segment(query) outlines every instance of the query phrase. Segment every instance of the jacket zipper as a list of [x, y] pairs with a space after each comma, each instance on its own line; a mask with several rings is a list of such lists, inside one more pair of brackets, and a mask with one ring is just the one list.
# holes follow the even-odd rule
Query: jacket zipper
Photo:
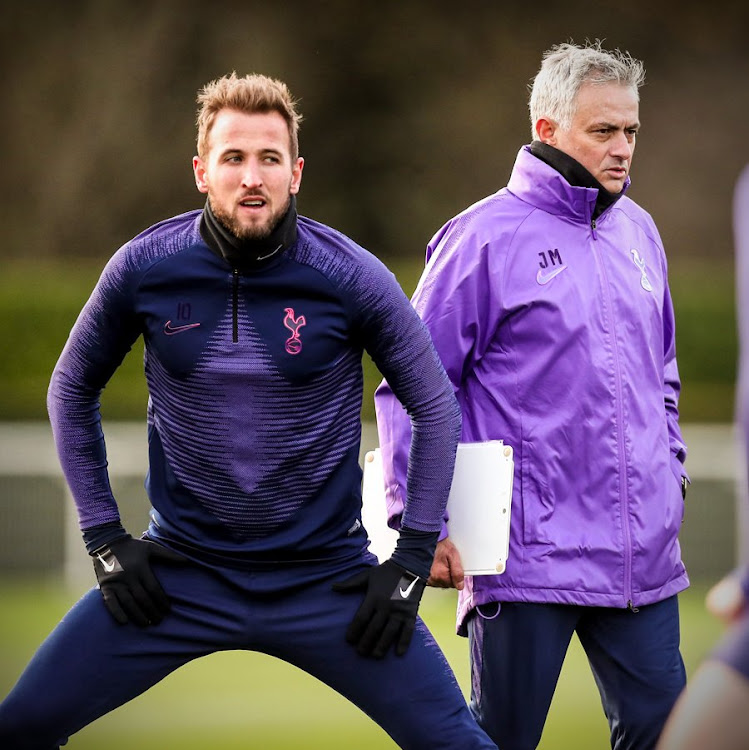
[[[623, 419], [621, 377], [621, 366], [614, 322], [613, 309], [608, 276], [600, 252], [596, 249], [605, 282], [606, 296], [609, 312], [609, 320], [615, 366], [615, 388], [617, 419], [617, 440], [619, 452], [619, 469], [622, 512], [622, 529], [624, 537], [624, 583], [627, 606], [632, 612], [638, 612], [637, 608], [633, 605], [631, 587], [632, 565], [631, 532], [629, 520], [627, 475], [625, 455], [623, 440]], [[592, 218], [591, 223], [593, 240], [597, 240], [596, 229], [596, 220]]]
[[238, 308], [239, 286], [239, 269], [233, 269], [232, 290], [232, 339], [233, 343], [238, 343]]

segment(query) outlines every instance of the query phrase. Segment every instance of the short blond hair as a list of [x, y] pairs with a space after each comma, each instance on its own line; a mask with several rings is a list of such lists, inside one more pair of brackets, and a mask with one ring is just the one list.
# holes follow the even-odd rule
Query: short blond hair
[[290, 150], [293, 161], [299, 157], [298, 131], [302, 116], [297, 110], [295, 101], [285, 83], [260, 74], [252, 74], [241, 77], [234, 72], [205, 84], [199, 92], [197, 98], [198, 107], [197, 120], [197, 148], [200, 159], [207, 156], [209, 134], [218, 113], [225, 108], [247, 113], [259, 113], [278, 112], [287, 123], [290, 139]]

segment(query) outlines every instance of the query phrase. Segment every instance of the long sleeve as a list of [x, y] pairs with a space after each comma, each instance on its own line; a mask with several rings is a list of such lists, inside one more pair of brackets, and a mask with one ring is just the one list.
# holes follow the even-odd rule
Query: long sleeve
[[107, 468], [106, 450], [100, 415], [100, 394], [136, 339], [139, 333], [129, 299], [124, 255], [121, 250], [108, 264], [91, 296], [79, 315], [53, 372], [48, 392], [47, 405], [56, 446], [62, 468], [76, 504], [82, 529], [120, 519], [117, 506], [111, 490]]
[[392, 522], [396, 527], [400, 524], [419, 531], [440, 531], [451, 482], [457, 445], [460, 435], [461, 420], [460, 411], [451, 386], [425, 326], [393, 279], [385, 296], [377, 306], [385, 312], [377, 317], [378, 323], [367, 327], [368, 337], [367, 349], [388, 383], [388, 392], [392, 397], [392, 408], [398, 410], [410, 438], [402, 453], [403, 476], [409, 487], [408, 499], [402, 496], [397, 519]]
[[678, 401], [681, 387], [676, 358], [676, 341], [674, 308], [667, 283], [664, 291], [663, 312], [664, 340], [664, 401], [667, 417], [671, 453], [683, 464], [687, 454], [687, 447], [683, 439], [679, 424], [679, 418]]
[[[459, 396], [464, 375], [482, 355], [494, 335], [499, 310], [486, 286], [490, 273], [488, 247], [478, 238], [466, 235], [458, 221], [457, 226], [450, 225], [436, 236], [429, 246], [429, 261], [412, 300], [413, 306], [426, 325], [453, 389]], [[412, 475], [407, 472], [409, 449], [413, 434], [409, 421], [394, 392], [393, 383], [386, 377], [375, 393], [376, 416], [385, 477], [385, 491], [390, 524], [396, 526], [406, 502], [414, 492]], [[459, 252], [457, 245], [459, 239], [461, 243]], [[467, 430], [464, 420], [463, 433]]]

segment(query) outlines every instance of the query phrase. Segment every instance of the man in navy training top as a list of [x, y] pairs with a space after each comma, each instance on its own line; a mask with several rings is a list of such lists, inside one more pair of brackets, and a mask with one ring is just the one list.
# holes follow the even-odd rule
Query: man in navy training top
[[[207, 84], [198, 95], [198, 155], [192, 159], [197, 189], [208, 196], [204, 207], [158, 223], [135, 237], [112, 257], [76, 323], [51, 378], [48, 407], [57, 448], [99, 584], [77, 603], [38, 651], [0, 708], [0, 748], [57, 749], [71, 734], [142, 692], [188, 661], [223, 649], [252, 649], [282, 658], [325, 682], [365, 711], [403, 748], [495, 748], [472, 718], [446, 659], [417, 614], [441, 525], [460, 428], [460, 412], [428, 334], [392, 275], [376, 258], [333, 229], [296, 214], [304, 160], [298, 156], [299, 114], [285, 84], [263, 76], [232, 74]], [[393, 557], [378, 565], [361, 522], [360, 418], [363, 384], [361, 358], [366, 349], [411, 415], [413, 432], [409, 496]], [[101, 391], [140, 335], [145, 340], [145, 371], [150, 393], [148, 408], [149, 471], [146, 486], [153, 509], [147, 532], [137, 540], [123, 529], [109, 483], [99, 405]]]

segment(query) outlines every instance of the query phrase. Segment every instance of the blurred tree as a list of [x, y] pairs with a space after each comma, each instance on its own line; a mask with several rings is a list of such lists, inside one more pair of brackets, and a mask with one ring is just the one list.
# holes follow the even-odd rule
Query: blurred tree
[[334, 0], [312, 3], [295, 0], [270, 5], [250, 2], [72, 0], [64, 3], [42, 1], [8, 6], [0, 33], [0, 64], [5, 72], [4, 100], [5, 186], [0, 217], [6, 229], [1, 251], [7, 256], [62, 254], [106, 259], [117, 246], [154, 221], [203, 203], [192, 184], [190, 161], [194, 148], [194, 96], [201, 84], [230, 70], [263, 72], [287, 80], [305, 112], [301, 146], [308, 163], [300, 204], [303, 212], [337, 226], [380, 255], [420, 255], [427, 240], [446, 218], [505, 183], [518, 148], [529, 139], [526, 92], [543, 50], [560, 41], [599, 38], [644, 59], [649, 75], [642, 102], [643, 129], [633, 174], [633, 195], [655, 215], [671, 255], [726, 256], [730, 253], [729, 204], [733, 181], [748, 158], [735, 152], [736, 123], [747, 121], [749, 61], [745, 40], [749, 11], [745, 3], [725, 2], [715, 6], [636, 0], [617, 8], [570, 0], [557, 8], [475, 0], [460, 3], [384, 0], [376, 4]]
[[[631, 195], [653, 214], [666, 242], [679, 329], [679, 358], [684, 387], [683, 412], [690, 419], [730, 419], [735, 361], [730, 204], [735, 178], [749, 159], [743, 140], [749, 107], [749, 51], [746, 45], [749, 5], [735, 0], [714, 4], [633, 0], [619, 7], [576, 0], [544, 7], [499, 0], [429, 0], [233, 2], [228, 0], [130, 0], [39, 0], [5, 7], [0, 32], [0, 69], [5, 73], [0, 134], [4, 141], [0, 297], [0, 328], [12, 357], [0, 361], [0, 418], [43, 417], [46, 383], [65, 337], [101, 266], [118, 246], [155, 221], [203, 204], [191, 176], [196, 92], [204, 83], [229, 71], [265, 73], [285, 80], [299, 99], [304, 117], [300, 144], [307, 163], [300, 200], [301, 212], [337, 227], [386, 260], [396, 270], [407, 292], [412, 293], [426, 242], [447, 218], [506, 183], [518, 148], [531, 137], [527, 111], [528, 85], [539, 66], [541, 53], [557, 42], [600, 38], [644, 60], [647, 72]], [[107, 392], [112, 416], [142, 416], [143, 388], [137, 354]], [[368, 389], [380, 378], [368, 364]]]

